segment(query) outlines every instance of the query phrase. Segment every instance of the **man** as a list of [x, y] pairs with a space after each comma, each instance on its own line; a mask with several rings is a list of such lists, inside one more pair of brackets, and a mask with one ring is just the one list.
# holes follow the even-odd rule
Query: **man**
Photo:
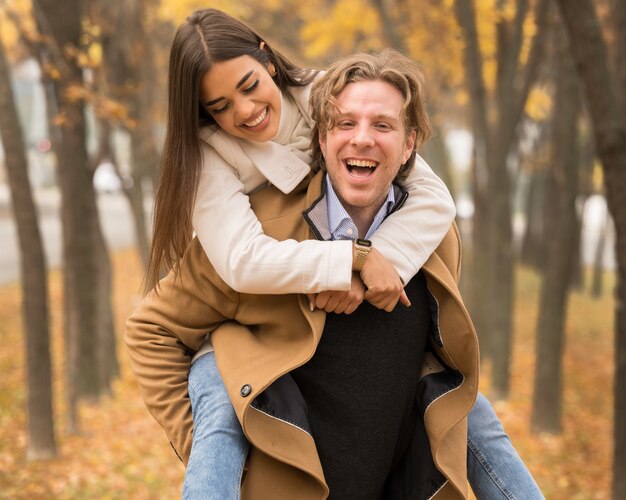
[[[190, 360], [189, 351], [197, 351], [209, 330], [218, 364], [232, 403], [251, 446], [242, 492], [243, 498], [325, 498], [329, 490], [334, 498], [466, 498], [467, 415], [475, 401], [478, 378], [478, 351], [475, 332], [457, 288], [460, 266], [460, 244], [458, 232], [454, 226], [419, 274], [406, 287], [412, 306], [386, 313], [364, 303], [350, 316], [311, 311], [305, 296], [256, 296], [234, 293], [215, 273], [195, 240], [181, 261], [178, 275], [169, 275], [161, 284], [160, 295], [150, 294], [128, 322], [127, 342], [148, 408], [164, 427], [178, 453], [188, 457], [191, 422], [186, 383]], [[267, 235], [280, 239], [332, 238], [344, 233], [366, 238], [389, 213], [400, 208], [405, 195], [391, 183], [406, 174], [413, 162], [421, 117], [425, 117], [417, 70], [409, 60], [389, 50], [377, 56], [357, 55], [331, 67], [314, 89], [311, 106], [317, 123], [314, 156], [322, 168], [308, 185], [285, 197], [270, 187], [250, 199]], [[366, 259], [368, 241], [358, 240], [355, 249]], [[342, 301], [341, 295], [326, 294], [322, 300]]]

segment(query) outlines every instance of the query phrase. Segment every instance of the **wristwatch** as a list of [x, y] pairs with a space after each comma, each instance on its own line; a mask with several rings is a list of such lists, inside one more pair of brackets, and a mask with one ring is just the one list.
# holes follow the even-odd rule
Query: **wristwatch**
[[353, 266], [353, 270], [360, 272], [364, 265], [368, 255], [372, 247], [372, 243], [370, 240], [362, 239], [356, 239], [353, 244], [356, 254]]

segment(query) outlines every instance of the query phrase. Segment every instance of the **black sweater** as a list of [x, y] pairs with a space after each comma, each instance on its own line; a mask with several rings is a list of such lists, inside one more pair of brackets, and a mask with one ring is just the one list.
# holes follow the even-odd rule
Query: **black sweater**
[[419, 415], [415, 403], [415, 396], [426, 340], [431, 324], [429, 302], [424, 276], [421, 271], [405, 288], [412, 304], [409, 309], [399, 303], [391, 314], [378, 309], [365, 302], [352, 314], [328, 314], [322, 338], [315, 354], [309, 362], [292, 373], [308, 405], [308, 417], [332, 500], [375, 500], [381, 497], [386, 479], [407, 449]]

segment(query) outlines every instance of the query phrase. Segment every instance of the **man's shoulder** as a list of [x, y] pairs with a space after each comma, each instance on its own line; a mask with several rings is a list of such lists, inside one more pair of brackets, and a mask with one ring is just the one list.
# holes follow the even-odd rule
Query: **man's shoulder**
[[453, 222], [448, 231], [434, 253], [444, 264], [448, 269], [457, 282], [460, 276], [461, 264], [461, 242], [460, 233], [456, 222]]

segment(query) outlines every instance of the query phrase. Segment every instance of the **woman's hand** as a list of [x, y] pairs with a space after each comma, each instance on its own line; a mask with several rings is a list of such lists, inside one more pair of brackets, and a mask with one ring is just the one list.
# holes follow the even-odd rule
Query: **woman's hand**
[[348, 291], [324, 291], [317, 294], [307, 294], [312, 312], [315, 308], [322, 309], [329, 313], [332, 312], [339, 314], [341, 313], [350, 314], [356, 310], [359, 305], [363, 302], [366, 289], [358, 273], [352, 273], [351, 289]]
[[406, 306], [410, 306], [410, 302], [404, 290], [404, 286], [396, 270], [382, 254], [373, 247], [369, 253], [360, 273], [363, 282], [367, 288], [364, 298], [377, 308], [390, 312], [394, 309], [398, 301]]

